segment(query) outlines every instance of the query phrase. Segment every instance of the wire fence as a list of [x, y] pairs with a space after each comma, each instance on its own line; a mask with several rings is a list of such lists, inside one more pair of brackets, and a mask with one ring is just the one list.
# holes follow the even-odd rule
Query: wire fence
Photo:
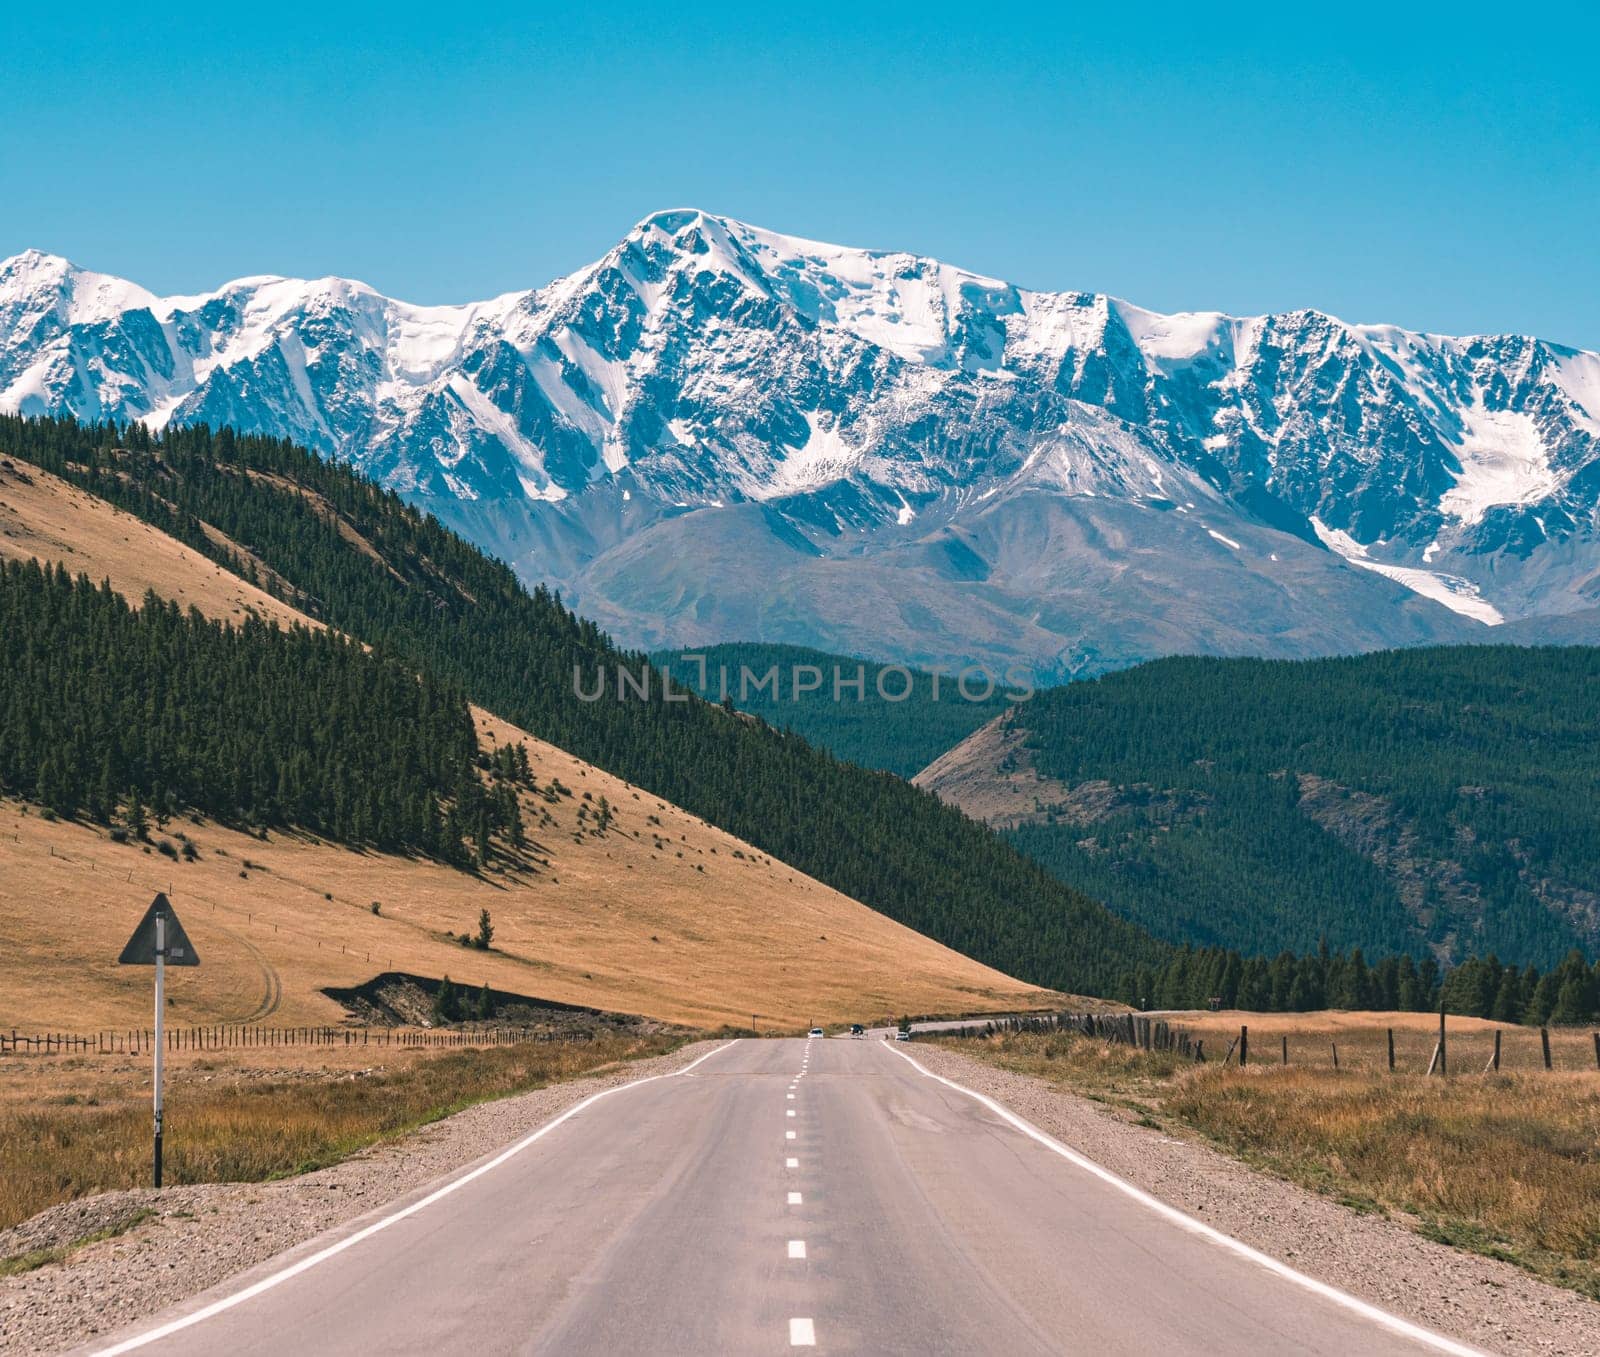
[[[165, 1028], [163, 1038], [167, 1051], [217, 1051], [254, 1048], [315, 1047], [450, 1048], [502, 1046], [539, 1041], [586, 1041], [594, 1035], [583, 1029], [558, 1031], [531, 1026], [494, 1026], [446, 1030], [323, 1026], [271, 1027], [254, 1024], [219, 1024], [215, 1025]], [[150, 1029], [104, 1030], [90, 1034], [64, 1033], [23, 1034], [14, 1029], [8, 1034], [0, 1031], [0, 1055], [137, 1055], [153, 1051], [156, 1034]]]
[[1211, 1059], [1239, 1065], [1306, 1065], [1337, 1070], [1357, 1068], [1417, 1073], [1433, 1074], [1499, 1072], [1503, 1069], [1600, 1070], [1600, 1033], [1576, 1028], [1471, 1025], [1450, 1031], [1445, 1013], [1439, 1014], [1436, 1031], [1388, 1026], [1315, 1030], [1300, 1026], [1291, 1031], [1273, 1031], [1242, 1024], [1235, 1030], [1208, 1025], [1202, 1030], [1173, 1024], [1163, 1018], [1130, 1013], [1062, 1013], [996, 1019], [969, 1031], [975, 1034], [1071, 1032], [1153, 1052], [1171, 1052], [1201, 1064]]

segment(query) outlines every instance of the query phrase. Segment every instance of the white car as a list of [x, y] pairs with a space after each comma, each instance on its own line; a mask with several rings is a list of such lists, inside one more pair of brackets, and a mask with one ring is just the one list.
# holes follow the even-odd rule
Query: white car
[[902, 1029], [898, 1029], [895, 1033], [894, 1038], [895, 1041], [908, 1041], [912, 1038], [910, 1031]]
[[808, 1038], [823, 1038], [825, 1034], [823, 1029], [819, 1027], [813, 1027], [808, 1034]]

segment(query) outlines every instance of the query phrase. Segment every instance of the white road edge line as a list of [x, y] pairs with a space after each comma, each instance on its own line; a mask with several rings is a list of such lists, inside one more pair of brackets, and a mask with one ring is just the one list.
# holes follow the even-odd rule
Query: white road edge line
[[814, 1324], [811, 1318], [791, 1318], [789, 1322], [790, 1330], [790, 1346], [815, 1346], [816, 1342]]
[[141, 1348], [210, 1319], [305, 1272], [396, 1223], [411, 1216], [497, 1168], [600, 1099], [651, 1082], [684, 1075], [708, 1059], [737, 1043], [731, 1040], [699, 1056], [680, 1070], [646, 1077], [593, 1093], [477, 1168], [454, 1179], [427, 1196], [296, 1263], [202, 1309], [98, 1351], [94, 1357], [112, 1357]]
[[979, 1102], [1025, 1135], [1169, 1221], [1297, 1285], [1388, 1330], [1455, 1357], [1489, 1357], [1485, 1351], [1457, 1341], [1402, 1318], [1306, 1274], [1169, 1205], [1035, 1127], [993, 1099], [927, 1069], [907, 1053], [887, 1047], [923, 1075]]

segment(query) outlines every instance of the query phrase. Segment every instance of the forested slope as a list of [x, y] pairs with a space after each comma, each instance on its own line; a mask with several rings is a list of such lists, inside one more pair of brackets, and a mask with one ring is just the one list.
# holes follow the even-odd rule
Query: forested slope
[[1575, 945], [1594, 952], [1600, 926], [1600, 649], [1472, 646], [1401, 651], [1304, 662], [1176, 658], [1041, 693], [1008, 718], [1042, 786], [1010, 832], [1014, 842], [1052, 870], [1163, 937], [1255, 951], [1363, 946], [1372, 954], [1433, 951], [1448, 962], [1493, 952], [1504, 961], [1550, 967]]
[[1006, 693], [1025, 695], [1028, 690], [1005, 688], [1002, 675], [932, 673], [791, 645], [760, 643], [731, 643], [694, 649], [655, 652], [651, 660], [667, 671], [674, 683], [792, 731], [843, 760], [909, 778], [1011, 704]]
[[487, 792], [477, 774], [478, 741], [461, 690], [372, 653], [332, 630], [289, 629], [252, 619], [234, 628], [148, 595], [136, 610], [110, 588], [37, 563], [0, 562], [0, 791], [35, 801], [58, 814], [141, 828], [146, 808], [163, 819], [181, 810], [201, 811], [238, 826], [299, 826], [357, 846], [422, 853], [464, 866], [500, 831], [521, 841], [521, 817], [507, 783]]
[[[1056, 880], [983, 828], [897, 778], [837, 761], [797, 737], [701, 701], [666, 702], [656, 684], [646, 698], [616, 696], [616, 667], [641, 674], [645, 657], [624, 654], [542, 588], [527, 593], [508, 569], [357, 475], [284, 441], [188, 427], [154, 438], [141, 429], [0, 419], [0, 456], [20, 457], [110, 500], [390, 658], [459, 687], [472, 699], [530, 731], [711, 821], [876, 909], [975, 958], [1037, 983], [1109, 994], [1127, 992], [1135, 966], [1158, 963], [1165, 951], [1147, 935]], [[610, 685], [603, 700], [582, 701], [575, 692], [575, 675], [587, 690], [606, 672]]]

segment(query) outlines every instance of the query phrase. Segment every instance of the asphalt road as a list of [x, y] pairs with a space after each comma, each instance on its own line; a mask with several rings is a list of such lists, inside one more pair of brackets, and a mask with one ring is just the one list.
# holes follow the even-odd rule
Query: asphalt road
[[535, 1139], [295, 1251], [110, 1341], [100, 1350], [179, 1354], [471, 1354], [765, 1354], [811, 1345], [819, 1352], [877, 1354], [1272, 1354], [1373, 1354], [1471, 1351], [1424, 1335], [1226, 1241], [1058, 1148], [1048, 1137], [914, 1066], [915, 1045], [839, 1039], [740, 1041], [719, 1049], [685, 1072], [620, 1088], [560, 1117]]

